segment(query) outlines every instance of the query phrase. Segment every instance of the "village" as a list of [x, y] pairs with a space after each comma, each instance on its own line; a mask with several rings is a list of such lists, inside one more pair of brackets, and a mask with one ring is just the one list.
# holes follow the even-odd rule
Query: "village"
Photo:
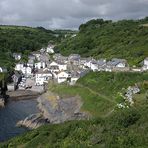
[[[95, 72], [97, 71], [101, 71], [112, 72], [117, 71], [128, 72], [126, 71], [135, 72], [140, 72], [147, 71], [148, 69], [148, 58], [146, 58], [143, 62], [143, 66], [140, 68], [133, 67], [129, 67], [128, 62], [124, 59], [113, 58], [112, 60], [108, 61], [105, 59], [101, 59], [97, 60], [91, 57], [87, 58], [83, 58], [78, 54], [72, 54], [67, 57], [60, 54], [54, 52], [54, 45], [49, 44], [47, 48], [43, 48], [38, 51], [32, 52], [28, 57], [28, 63], [18, 62], [15, 67], [14, 71], [13, 80], [14, 83], [8, 85], [8, 90], [25, 89], [31, 89], [34, 91], [43, 91], [44, 89], [45, 84], [47, 84], [51, 80], [52, 82], [60, 84], [61, 83], [66, 82], [70, 85], [74, 85], [78, 79], [82, 77], [86, 74], [91, 71]], [[22, 55], [18, 53], [13, 53], [13, 56], [16, 61], [20, 61], [22, 57]], [[7, 71], [7, 69], [0, 67], [0, 72], [2, 73]]]

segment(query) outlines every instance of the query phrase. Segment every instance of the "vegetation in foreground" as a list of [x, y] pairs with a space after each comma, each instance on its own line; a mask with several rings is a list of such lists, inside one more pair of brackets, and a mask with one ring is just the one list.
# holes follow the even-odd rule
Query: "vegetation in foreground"
[[96, 58], [105, 58], [109, 60], [109, 59], [114, 58], [122, 58], [127, 59], [130, 65], [135, 65], [140, 66], [141, 62], [143, 61], [145, 57], [148, 57], [148, 28], [146, 24], [148, 24], [148, 17], [144, 18], [146, 19], [136, 20], [124, 20], [116, 22], [113, 22], [109, 20], [106, 21], [102, 19], [93, 20], [89, 21], [85, 24], [80, 25], [79, 30], [79, 32], [76, 37], [71, 38], [67, 38], [61, 42], [57, 48], [60, 49], [60, 52], [65, 55], [68, 55], [72, 53], [77, 53], [85, 57], [89, 57], [90, 56]]
[[[31, 131], [19, 137], [14, 138], [4, 143], [0, 144], [0, 147], [4, 148], [7, 147], [24, 147], [28, 148], [32, 147], [48, 147], [46, 148], [62, 147], [67, 148], [72, 147], [98, 147], [107, 148], [105, 147], [113, 148], [117, 147], [126, 148], [147, 148], [148, 144], [148, 105], [148, 73], [141, 73], [143, 74], [135, 73], [90, 73], [83, 78], [79, 80], [76, 86], [67, 87], [67, 85], [60, 85], [50, 86], [50, 90], [51, 90], [65, 97], [76, 95], [80, 96], [84, 103], [83, 110], [90, 112], [94, 117], [92, 120], [86, 121], [75, 121], [67, 122], [63, 124], [51, 125], [44, 126], [36, 130]], [[133, 86], [136, 82], [141, 89], [140, 94], [135, 95], [134, 98], [135, 103], [132, 107], [124, 109], [117, 109], [115, 106], [120, 99], [118, 101], [118, 92], [122, 92], [122, 88], [126, 88], [130, 85]], [[109, 112], [113, 109], [115, 110], [111, 113]]]

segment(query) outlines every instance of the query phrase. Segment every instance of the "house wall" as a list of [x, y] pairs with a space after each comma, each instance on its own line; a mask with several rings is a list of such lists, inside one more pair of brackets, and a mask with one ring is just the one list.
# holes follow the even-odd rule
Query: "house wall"
[[90, 66], [91, 70], [96, 71], [98, 71], [98, 66], [94, 64], [91, 64], [91, 68]]
[[148, 60], [144, 60], [144, 65], [148, 66]]
[[21, 71], [23, 69], [24, 65], [25, 64], [16, 64], [15, 69], [17, 71]]
[[28, 76], [32, 75], [32, 69], [29, 67], [23, 67], [21, 70], [24, 75]]
[[66, 64], [64, 65], [59, 65], [59, 69], [60, 71], [64, 71], [67, 70], [67, 65]]
[[62, 72], [58, 74], [57, 79], [58, 83], [62, 83], [66, 81], [67, 81], [68, 75], [66, 72]]
[[122, 68], [126, 67], [125, 63], [120, 63], [116, 65], [116, 67], [121, 68]]
[[3, 72], [2, 68], [0, 66], [0, 72]]
[[43, 68], [47, 67], [46, 66], [45, 62], [37, 62], [39, 63], [35, 63], [35, 68], [39, 69]]
[[49, 46], [46, 51], [48, 53], [54, 53], [54, 52], [53, 48], [49, 48]]
[[43, 85], [45, 83], [43, 82], [48, 82], [49, 78], [51, 77], [52, 79], [52, 74], [51, 73], [48, 73], [44, 74], [36, 74], [35, 77], [35, 84], [38, 85]]

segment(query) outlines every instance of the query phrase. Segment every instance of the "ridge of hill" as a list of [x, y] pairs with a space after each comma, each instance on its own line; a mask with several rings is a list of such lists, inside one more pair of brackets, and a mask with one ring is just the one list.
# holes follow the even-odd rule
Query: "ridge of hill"
[[67, 38], [60, 43], [57, 47], [58, 51], [65, 55], [68, 55], [72, 53], [77, 53], [83, 56], [87, 57], [104, 58], [108, 59], [115, 58], [122, 58], [127, 59], [130, 65], [135, 65], [139, 66], [142, 61], [143, 61], [145, 57], [148, 57], [148, 28], [143, 25], [148, 23], [148, 17], [144, 18], [146, 19], [136, 20], [123, 20], [115, 22], [114, 22], [110, 20], [105, 20], [101, 19], [91, 20], [84, 24], [80, 25], [79, 29], [79, 33], [75, 37], [71, 38]]

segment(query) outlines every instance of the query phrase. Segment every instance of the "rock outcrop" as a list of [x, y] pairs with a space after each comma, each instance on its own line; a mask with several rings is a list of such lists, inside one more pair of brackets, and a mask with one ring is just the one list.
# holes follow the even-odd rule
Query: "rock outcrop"
[[1, 97], [0, 98], [0, 107], [4, 107], [5, 105], [5, 99]]
[[47, 93], [43, 95], [38, 98], [38, 106], [42, 113], [44, 117], [48, 119], [50, 123], [54, 124], [55, 123], [62, 123], [66, 121], [75, 120], [79, 120], [88, 119], [89, 117], [86, 113], [81, 111], [82, 103], [79, 98], [80, 97], [73, 97], [62, 99], [54, 94], [50, 92], [47, 92]]
[[33, 114], [27, 117], [23, 120], [19, 121], [16, 126], [21, 127], [25, 127], [31, 129], [35, 129], [41, 126], [42, 125], [49, 123], [48, 120], [44, 119], [41, 114]]

